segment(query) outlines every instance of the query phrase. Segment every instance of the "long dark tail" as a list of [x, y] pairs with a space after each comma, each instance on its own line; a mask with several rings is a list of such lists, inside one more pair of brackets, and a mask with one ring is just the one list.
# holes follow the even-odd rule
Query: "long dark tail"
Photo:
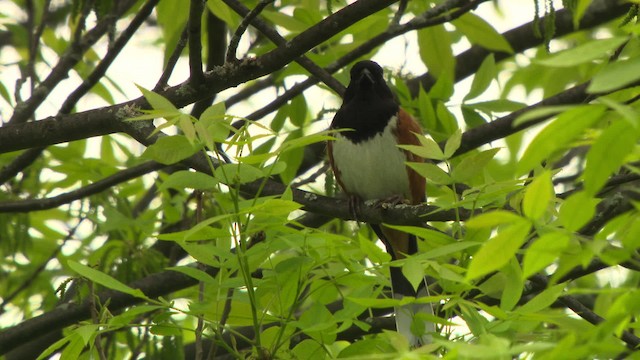
[[[415, 316], [418, 314], [434, 315], [433, 305], [430, 303], [413, 303], [395, 307], [395, 318], [397, 331], [405, 336], [412, 347], [418, 347], [432, 342], [432, 336], [435, 331], [435, 324], [422, 318]], [[413, 254], [417, 253], [417, 241], [415, 236], [376, 225], [371, 225], [374, 231], [382, 241], [394, 260]], [[394, 298], [401, 299], [406, 296], [418, 298], [421, 297], [429, 296], [428, 284], [425, 279], [416, 290], [402, 273], [401, 267], [390, 267], [392, 291]]]

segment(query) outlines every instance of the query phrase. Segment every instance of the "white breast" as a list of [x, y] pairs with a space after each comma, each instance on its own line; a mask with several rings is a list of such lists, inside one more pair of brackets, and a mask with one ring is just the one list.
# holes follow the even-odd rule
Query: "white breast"
[[395, 196], [402, 196], [408, 199], [410, 195], [409, 181], [405, 163], [406, 157], [403, 151], [398, 148], [394, 132], [397, 126], [397, 118], [393, 117], [383, 132], [370, 139], [354, 144], [339, 134], [336, 135], [336, 140], [333, 144], [333, 154], [334, 164], [340, 174], [341, 180], [347, 192], [354, 194], [365, 200], [374, 199], [383, 199]]

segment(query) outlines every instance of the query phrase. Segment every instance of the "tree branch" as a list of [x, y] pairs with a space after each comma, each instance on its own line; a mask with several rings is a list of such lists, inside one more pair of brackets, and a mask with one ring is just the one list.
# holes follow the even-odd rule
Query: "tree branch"
[[6, 201], [0, 202], [0, 213], [12, 213], [36, 211], [50, 209], [103, 191], [115, 185], [138, 177], [153, 171], [161, 169], [168, 166], [151, 161], [121, 171], [96, 182], [76, 190], [59, 195], [54, 197], [42, 199], [33, 199], [14, 201]]
[[243, 18], [240, 24], [229, 41], [229, 45], [227, 51], [226, 58], [226, 62], [230, 63], [234, 63], [238, 62], [237, 53], [237, 49], [242, 36], [246, 31], [249, 26], [257, 17], [269, 4], [273, 3], [273, 0], [260, 0], [254, 8], [243, 13], [239, 13]]
[[194, 86], [200, 86], [204, 81], [202, 54], [201, 26], [202, 22], [202, 16], [204, 8], [203, 0], [190, 0], [190, 6], [188, 26], [189, 51], [190, 83]]

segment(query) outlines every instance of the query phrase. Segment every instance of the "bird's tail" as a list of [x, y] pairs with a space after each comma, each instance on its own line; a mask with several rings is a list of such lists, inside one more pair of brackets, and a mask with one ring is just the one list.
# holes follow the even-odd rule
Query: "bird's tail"
[[[430, 318], [434, 313], [433, 303], [411, 303], [404, 305], [395, 307], [395, 318], [397, 331], [406, 337], [411, 347], [418, 347], [432, 342], [433, 333], [435, 332], [435, 324], [419, 314], [429, 315]], [[383, 242], [394, 260], [403, 258], [408, 254], [413, 254], [417, 252], [417, 241], [415, 236], [402, 232], [381, 226], [375, 225], [373, 229]], [[407, 296], [416, 298], [429, 296], [429, 291], [426, 279], [422, 282], [416, 291], [407, 278], [404, 276], [400, 267], [391, 267], [390, 271], [393, 297], [397, 299], [401, 299]]]
[[[433, 303], [411, 303], [406, 305], [396, 306], [394, 310], [396, 326], [397, 331], [406, 337], [411, 347], [414, 348], [431, 343], [434, 331], [436, 331], [434, 323], [420, 316], [419, 314], [430, 315], [434, 315]], [[416, 292], [412, 286], [402, 273], [401, 267], [393, 267], [390, 269], [391, 275], [392, 292], [395, 299], [401, 299], [408, 295], [416, 298], [429, 296], [429, 290], [425, 279]]]

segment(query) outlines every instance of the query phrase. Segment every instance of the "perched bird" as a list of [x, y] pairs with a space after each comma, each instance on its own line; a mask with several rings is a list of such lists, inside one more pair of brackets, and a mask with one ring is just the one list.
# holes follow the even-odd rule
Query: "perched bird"
[[[350, 72], [350, 82], [346, 90], [341, 108], [337, 111], [330, 128], [334, 130], [342, 130], [335, 133], [335, 140], [329, 141], [327, 145], [329, 160], [337, 182], [344, 192], [353, 198], [364, 200], [378, 199], [383, 201], [390, 199], [395, 202], [399, 200], [415, 204], [425, 201], [425, 179], [405, 165], [407, 161], [418, 162], [424, 160], [414, 154], [399, 148], [400, 144], [420, 145], [415, 134], [422, 133], [420, 126], [409, 114], [400, 107], [383, 77], [383, 69], [374, 61], [360, 61], [353, 66]], [[415, 347], [430, 342], [431, 333], [435, 330], [432, 323], [425, 323], [424, 327], [412, 325], [416, 313], [423, 312], [433, 314], [432, 304], [412, 304], [395, 309], [397, 330], [408, 338], [411, 345]], [[372, 228], [384, 244], [392, 259], [396, 260], [417, 252], [417, 243], [414, 236], [373, 223]], [[390, 267], [392, 290], [395, 298], [425, 296], [427, 289], [424, 283], [416, 292], [399, 267]]]

